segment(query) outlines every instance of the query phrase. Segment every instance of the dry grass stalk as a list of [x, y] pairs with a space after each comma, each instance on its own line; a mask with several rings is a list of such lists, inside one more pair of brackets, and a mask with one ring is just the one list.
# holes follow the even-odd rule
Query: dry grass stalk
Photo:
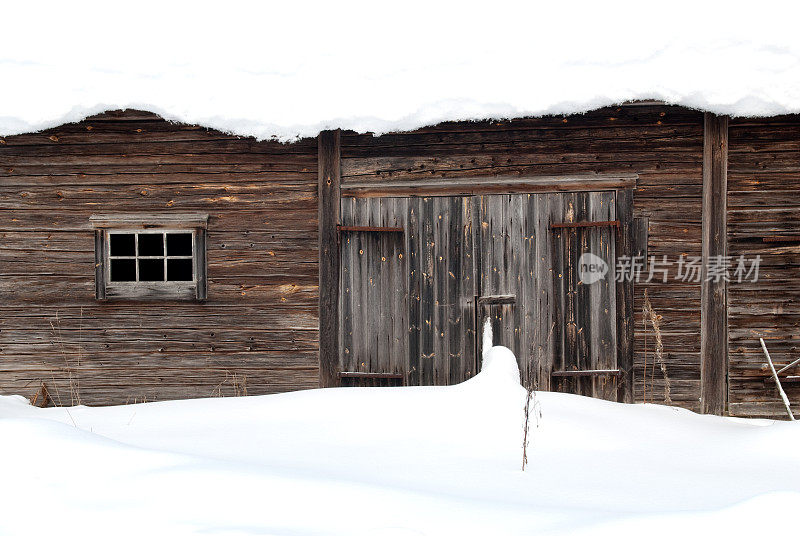
[[[524, 408], [523, 452], [522, 457], [522, 470], [523, 472], [528, 464], [528, 459], [527, 455], [529, 445], [530, 421], [532, 411], [536, 421], [537, 428], [541, 417], [541, 409], [539, 404], [536, 400], [536, 389], [538, 386], [535, 381], [533, 371], [529, 370], [531, 365], [529, 361], [526, 367], [526, 377], [524, 380], [524, 384], [526, 391], [526, 400]], [[553, 332], [555, 322], [551, 326], [550, 331], [546, 340], [542, 342], [538, 349], [540, 353], [544, 347], [547, 347]], [[540, 358], [537, 362], [543, 362]]]
[[528, 438], [530, 415], [530, 408], [533, 395], [533, 389], [527, 389], [526, 403], [524, 409], [524, 422], [523, 445], [522, 471], [524, 471], [528, 462], [527, 455], [527, 449], [529, 442]]
[[45, 407], [49, 405], [53, 402], [46, 385], [42, 380], [40, 387], [34, 395], [30, 399], [31, 405], [38, 407]]
[[231, 373], [226, 370], [225, 373], [225, 379], [215, 386], [212, 392], [212, 396], [219, 397], [225, 396], [223, 393], [223, 386], [230, 385], [234, 396], [236, 397], [243, 396], [247, 396], [247, 380], [246, 375], [238, 375], [235, 373]]
[[526, 401], [524, 409], [523, 453], [522, 462], [523, 472], [528, 464], [528, 459], [527, 455], [529, 444], [530, 426], [531, 414], [535, 419], [537, 429], [541, 415], [541, 409], [540, 405], [536, 399], [536, 389], [534, 383], [529, 383], [526, 387]]
[[646, 326], [647, 320], [652, 325], [655, 339], [655, 344], [651, 378], [651, 386], [654, 382], [654, 378], [656, 362], [658, 363], [664, 379], [664, 402], [667, 404], [672, 404], [671, 396], [670, 381], [667, 373], [666, 364], [663, 357], [663, 347], [662, 336], [660, 328], [660, 323], [662, 316], [657, 314], [654, 309], [648, 295], [647, 290], [644, 291], [644, 304], [643, 308], [645, 325], [645, 357], [644, 392], [646, 398], [646, 375], [647, 367]]
[[[58, 316], [58, 312], [55, 313], [55, 325], [51, 320], [50, 324], [53, 335], [64, 361], [65, 366], [64, 370], [67, 374], [70, 396], [70, 405], [80, 405], [81, 403], [79, 380], [77, 378], [77, 371], [70, 362], [63, 337], [61, 331], [60, 320]], [[82, 354], [82, 307], [81, 310], [81, 321], [79, 331], [77, 366], [79, 367]], [[56, 387], [57, 396], [59, 400], [58, 405], [62, 406], [60, 395], [58, 392], [57, 383], [53, 377], [54, 384]]]

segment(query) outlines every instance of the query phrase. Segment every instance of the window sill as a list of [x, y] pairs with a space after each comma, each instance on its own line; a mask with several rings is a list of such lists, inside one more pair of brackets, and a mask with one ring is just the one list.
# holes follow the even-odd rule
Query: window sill
[[197, 284], [193, 282], [188, 282], [184, 283], [178, 282], [137, 282], [135, 283], [119, 283], [107, 284], [105, 288], [105, 300], [114, 300], [118, 299], [131, 300], [140, 300], [167, 301], [171, 300], [186, 301], [201, 301], [197, 295]]

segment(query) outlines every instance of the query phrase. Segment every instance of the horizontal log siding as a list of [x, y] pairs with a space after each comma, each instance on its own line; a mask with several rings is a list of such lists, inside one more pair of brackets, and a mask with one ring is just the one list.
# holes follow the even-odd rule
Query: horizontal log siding
[[[343, 184], [471, 177], [494, 175], [609, 173], [634, 172], [640, 175], [635, 198], [635, 216], [648, 216], [650, 223], [649, 254], [674, 258], [682, 254], [699, 256], [701, 252], [701, 207], [703, 130], [701, 113], [664, 105], [605, 109], [577, 116], [551, 117], [494, 122], [446, 123], [412, 132], [379, 136], [344, 134], [342, 140], [343, 162]], [[647, 334], [647, 373], [645, 382], [645, 334], [642, 328], [642, 295], [646, 287], [656, 313], [663, 316], [661, 327], [673, 403], [695, 410], [699, 407], [699, 370], [700, 284], [675, 281], [671, 275], [669, 283], [637, 284], [635, 296], [636, 325], [635, 346], [635, 399], [647, 401], [664, 402], [664, 382], [660, 370], [653, 371], [653, 338], [651, 329]]]
[[[762, 256], [758, 283], [729, 283], [729, 346], [730, 350], [729, 391], [729, 410], [732, 415], [786, 418], [786, 413], [775, 385], [763, 383], [770, 374], [758, 338], [763, 337], [777, 368], [800, 357], [800, 242], [765, 242], [764, 238], [800, 234], [800, 119], [796, 116], [753, 120], [732, 120], [729, 129], [728, 225], [729, 255]], [[793, 406], [800, 405], [800, 384], [787, 384], [783, 386]]]
[[[317, 177], [316, 139], [287, 145], [239, 138], [199, 127], [169, 123], [150, 113], [129, 111], [109, 113], [43, 132], [0, 139], [0, 393], [32, 395], [44, 380], [55, 402], [72, 403], [77, 393], [82, 403], [95, 405], [195, 397], [272, 393], [318, 386]], [[172, 212], [208, 212], [208, 300], [204, 303], [98, 303], [94, 298], [94, 241], [89, 216], [96, 213]]]

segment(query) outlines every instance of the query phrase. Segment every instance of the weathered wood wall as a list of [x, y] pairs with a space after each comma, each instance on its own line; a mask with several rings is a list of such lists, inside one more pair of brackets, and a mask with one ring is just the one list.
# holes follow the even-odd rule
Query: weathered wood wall
[[[377, 137], [344, 133], [342, 137], [342, 187], [396, 183], [434, 184], [434, 188], [446, 188], [447, 181], [491, 175], [559, 175], [631, 172], [640, 174], [635, 195], [635, 216], [649, 216], [649, 254], [674, 260], [680, 255], [701, 256], [701, 227], [703, 128], [703, 113], [668, 106], [634, 106], [604, 109], [578, 116], [550, 117], [497, 122], [447, 123], [409, 133], [389, 134]], [[653, 366], [653, 333], [642, 329], [642, 296], [646, 288], [655, 311], [662, 316], [661, 327], [673, 403], [692, 409], [699, 409], [700, 283], [675, 280], [673, 266], [667, 283], [655, 282], [636, 285], [635, 295], [636, 327], [634, 379], [636, 385], [635, 400], [663, 402], [665, 397], [663, 376], [658, 366]]]
[[[762, 259], [758, 282], [729, 283], [729, 410], [732, 415], [785, 417], [786, 413], [773, 383], [765, 384], [764, 380], [769, 374], [758, 339], [763, 336], [776, 365], [787, 364], [800, 356], [800, 118], [792, 116], [753, 120], [732, 120], [729, 129], [728, 206], [728, 228], [729, 254], [734, 257], [744, 255], [749, 258], [760, 255]], [[800, 383], [784, 384], [785, 391], [794, 405], [800, 403]], [[796, 367], [792, 375], [800, 375]]]
[[[32, 394], [44, 380], [52, 396], [69, 404], [77, 393], [83, 403], [100, 404], [141, 400], [274, 392], [318, 386], [318, 149], [316, 139], [288, 145], [244, 139], [192, 126], [171, 124], [147, 112], [114, 112], [44, 132], [0, 140], [0, 393]], [[379, 136], [342, 133], [342, 186], [400, 183], [438, 187], [492, 175], [568, 175], [588, 173], [638, 173], [634, 215], [649, 218], [648, 254], [658, 257], [701, 256], [703, 114], [675, 107], [650, 105], [608, 108], [582, 115], [495, 122], [447, 123], [413, 132]], [[730, 122], [728, 181], [728, 225], [729, 255], [762, 255], [759, 283], [729, 284], [730, 412], [737, 415], [781, 416], [783, 411], [772, 387], [764, 385], [765, 370], [756, 337], [764, 336], [779, 364], [798, 356], [800, 233], [800, 119], [788, 117]], [[98, 303], [94, 298], [91, 213], [156, 211], [209, 212], [208, 256], [209, 298], [206, 303]], [[655, 358], [652, 328], [643, 326], [642, 308], [645, 289], [660, 319], [672, 403], [699, 410], [700, 283], [678, 280], [672, 264], [667, 282], [638, 283], [635, 294], [635, 401], [664, 402], [666, 386]], [[800, 398], [800, 384], [786, 387], [791, 400]]]
[[[55, 402], [102, 404], [222, 395], [271, 393], [318, 386], [318, 334], [317, 141], [306, 139], [290, 145], [239, 138], [198, 127], [170, 123], [150, 113], [128, 111], [109, 113], [43, 132], [0, 139], [0, 394], [33, 394], [44, 380]], [[205, 212], [210, 214], [208, 229], [208, 300], [204, 303], [98, 303], [94, 297], [94, 238], [89, 216], [96, 213], [162, 212]]]

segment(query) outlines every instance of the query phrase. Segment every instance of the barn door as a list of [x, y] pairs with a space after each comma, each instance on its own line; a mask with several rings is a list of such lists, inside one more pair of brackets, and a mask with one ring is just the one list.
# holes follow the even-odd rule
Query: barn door
[[616, 192], [579, 192], [574, 193], [491, 195], [479, 197], [479, 219], [476, 243], [480, 293], [476, 296], [475, 324], [480, 325], [486, 317], [492, 320], [495, 343], [507, 346], [515, 352], [524, 382], [544, 390], [559, 390], [616, 400], [616, 354], [615, 234]]
[[495, 344], [507, 345], [516, 354], [524, 380], [542, 390], [559, 390], [616, 400], [617, 365], [615, 268], [616, 192], [580, 192], [413, 198], [343, 198], [341, 207], [340, 366], [342, 385], [443, 385], [461, 382], [475, 374], [479, 367], [480, 326], [486, 317], [493, 321]]
[[367, 198], [363, 199], [343, 199], [341, 207], [342, 224], [339, 229], [341, 264], [340, 293], [340, 366], [342, 385], [401, 385], [405, 364], [402, 359], [408, 349], [408, 284], [406, 250], [407, 200], [400, 198]]
[[475, 283], [473, 256], [473, 217], [474, 197], [430, 197], [426, 198], [342, 198], [340, 236], [341, 273], [340, 288], [340, 375], [343, 385], [444, 385], [461, 382], [475, 373], [472, 303]]
[[552, 299], [549, 291], [551, 268], [551, 243], [546, 232], [552, 212], [557, 206], [547, 194], [513, 194], [509, 195], [487, 195], [478, 197], [479, 212], [478, 231], [476, 242], [479, 283], [479, 292], [475, 300], [475, 324], [480, 327], [487, 317], [492, 323], [494, 344], [508, 346], [517, 357], [523, 381], [534, 383], [538, 389], [548, 390], [554, 344], [552, 338]]
[[551, 220], [550, 233], [552, 241], [554, 342], [552, 389], [612, 400], [617, 400], [618, 378], [617, 354], [616, 255], [615, 249], [616, 217], [616, 197], [614, 192], [562, 194], [559, 211], [563, 217]]

